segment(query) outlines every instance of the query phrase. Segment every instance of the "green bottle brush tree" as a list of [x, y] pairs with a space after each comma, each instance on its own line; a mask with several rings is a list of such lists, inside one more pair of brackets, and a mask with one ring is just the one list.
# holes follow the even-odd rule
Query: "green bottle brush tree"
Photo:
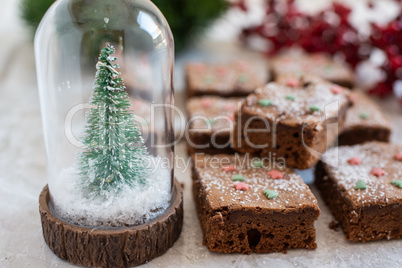
[[116, 70], [119, 66], [113, 63], [118, 58], [111, 56], [115, 51], [113, 46], [107, 45], [100, 53], [99, 60], [96, 66], [97, 70], [94, 85], [94, 90], [91, 97], [90, 104], [91, 107], [87, 115], [85, 133], [83, 140], [85, 151], [81, 153], [78, 165], [83, 181], [83, 188], [89, 197], [101, 195], [109, 195], [120, 191], [122, 187], [127, 185], [132, 186], [139, 183], [144, 185], [148, 171], [144, 163], [148, 153], [144, 145], [140, 128], [134, 120], [133, 114], [129, 109], [131, 105], [130, 101], [121, 77], [121, 73]]

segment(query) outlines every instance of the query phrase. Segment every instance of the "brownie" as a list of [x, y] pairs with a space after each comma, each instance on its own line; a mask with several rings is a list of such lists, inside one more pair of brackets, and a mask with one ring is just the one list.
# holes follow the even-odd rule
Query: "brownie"
[[238, 61], [233, 63], [223, 64], [189, 63], [186, 67], [186, 73], [187, 93], [188, 97], [207, 95], [214, 95], [226, 97], [237, 97], [246, 96], [254, 91], [258, 87], [266, 83], [268, 78], [268, 71], [266, 66], [253, 62]]
[[138, 98], [137, 98], [130, 96], [129, 98], [131, 103], [130, 112], [131, 110], [134, 116], [134, 119], [139, 126], [141, 130], [143, 139], [144, 139], [144, 144], [150, 149], [152, 146], [152, 142], [151, 133], [151, 124], [150, 126], [151, 118], [151, 103], [145, 100]]
[[313, 74], [293, 73], [282, 73], [278, 75], [277, 75], [274, 81], [278, 84], [284, 85], [292, 87], [305, 87], [311, 84], [314, 84], [321, 83], [328, 80], [326, 80], [318, 76]]
[[353, 94], [353, 105], [349, 110], [347, 114], [344, 129], [339, 137], [339, 145], [351, 145], [363, 143], [369, 141], [378, 141], [389, 142], [391, 131], [391, 126], [389, 120], [384, 116], [379, 107], [372, 99], [363, 92], [356, 90]]
[[315, 183], [321, 194], [336, 220], [340, 223], [346, 238], [351, 241], [366, 241], [384, 239], [394, 239], [402, 237], [402, 146], [379, 142], [368, 142], [368, 143], [351, 146], [343, 146], [331, 149], [326, 152], [317, 166]]
[[319, 53], [308, 54], [304, 53], [299, 53], [292, 51], [293, 52], [284, 53], [277, 56], [271, 60], [272, 77], [275, 79], [281, 74], [287, 73], [304, 74], [313, 74], [339, 85], [350, 88], [352, 88], [354, 84], [354, 75], [352, 70], [346, 65], [335, 61], [330, 57], [325, 54]]
[[238, 152], [258, 154], [263, 157], [269, 157], [284, 158], [289, 167], [300, 169], [307, 169], [313, 167], [318, 161], [321, 154], [330, 146], [334, 145], [339, 134], [343, 128], [346, 112], [350, 105], [349, 90], [312, 75], [301, 75], [297, 82], [290, 85], [274, 83], [270, 83], [263, 87], [258, 89], [247, 97], [240, 109], [235, 115], [236, 119], [233, 135], [232, 145]]
[[317, 247], [315, 242], [316, 234], [314, 222], [318, 219], [320, 212], [316, 199], [308, 187], [296, 173], [282, 164], [250, 157], [249, 155], [229, 155], [221, 154], [215, 155], [197, 154], [194, 159], [193, 174], [193, 193], [203, 233], [203, 243], [209, 250], [217, 252], [250, 254], [251, 253], [285, 252], [291, 248], [300, 248], [313, 249]]
[[223, 153], [230, 153], [234, 152], [230, 144], [232, 129], [233, 129], [234, 113], [241, 105], [244, 98], [225, 98], [214, 96], [203, 96], [189, 99], [187, 103], [187, 109], [189, 120], [188, 139], [187, 137], [189, 152], [191, 154], [201, 152], [210, 154]]

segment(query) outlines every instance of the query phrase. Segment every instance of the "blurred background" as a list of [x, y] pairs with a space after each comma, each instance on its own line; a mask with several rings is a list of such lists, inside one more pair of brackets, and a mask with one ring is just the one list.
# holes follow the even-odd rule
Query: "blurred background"
[[[308, 1], [298, 0], [202, 0], [175, 0], [169, 1], [153, 0], [168, 20], [175, 38], [176, 53], [179, 56], [203, 42], [223, 41], [240, 43], [249, 49], [257, 50], [269, 56], [289, 47], [298, 47], [307, 52], [321, 52], [326, 53], [348, 63], [357, 73], [360, 80], [360, 85], [376, 95], [383, 97], [392, 94], [398, 98], [402, 99], [402, 36], [399, 31], [402, 29], [401, 0], [384, 0], [380, 1], [364, 0], [353, 1], [349, 0], [312, 0]], [[16, 30], [26, 33], [20, 36], [25, 39], [33, 38], [35, 30], [47, 9], [55, 1], [51, 0], [31, 0], [9, 1], [2, 0], [7, 8], [3, 9], [1, 34], [8, 40], [16, 38]], [[11, 46], [9, 41], [2, 46]]]

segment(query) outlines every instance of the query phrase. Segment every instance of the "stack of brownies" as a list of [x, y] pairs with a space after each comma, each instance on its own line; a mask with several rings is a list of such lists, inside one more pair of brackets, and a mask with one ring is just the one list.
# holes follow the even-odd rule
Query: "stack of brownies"
[[[353, 88], [353, 73], [346, 67], [321, 54], [299, 55], [286, 54], [275, 57], [271, 62], [270, 70], [253, 69], [253, 63], [232, 63], [225, 65], [193, 63], [188, 65], [186, 70], [189, 124], [188, 131], [188, 150], [193, 160], [193, 193], [204, 236], [204, 244], [212, 251], [229, 253], [234, 252], [240, 253], [285, 251], [291, 248], [316, 248], [314, 223], [321, 213], [316, 199], [306, 184], [292, 169], [308, 169], [317, 166], [315, 183], [334, 216], [340, 224], [348, 240], [357, 241], [398, 238], [402, 237], [402, 146], [389, 144], [390, 124], [373, 101], [363, 93]], [[268, 83], [258, 75], [262, 71], [270, 74], [276, 81]]]

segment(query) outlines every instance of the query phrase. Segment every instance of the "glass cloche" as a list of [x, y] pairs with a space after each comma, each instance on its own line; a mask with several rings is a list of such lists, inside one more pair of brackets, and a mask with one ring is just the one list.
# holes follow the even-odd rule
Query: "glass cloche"
[[160, 11], [148, 0], [59, 0], [48, 10], [39, 27], [35, 39], [35, 53], [46, 149], [50, 198], [50, 206], [55, 215], [64, 221], [79, 226], [107, 228], [134, 226], [146, 223], [163, 214], [170, 205], [173, 181], [173, 85], [174, 52], [172, 35], [169, 26]]

